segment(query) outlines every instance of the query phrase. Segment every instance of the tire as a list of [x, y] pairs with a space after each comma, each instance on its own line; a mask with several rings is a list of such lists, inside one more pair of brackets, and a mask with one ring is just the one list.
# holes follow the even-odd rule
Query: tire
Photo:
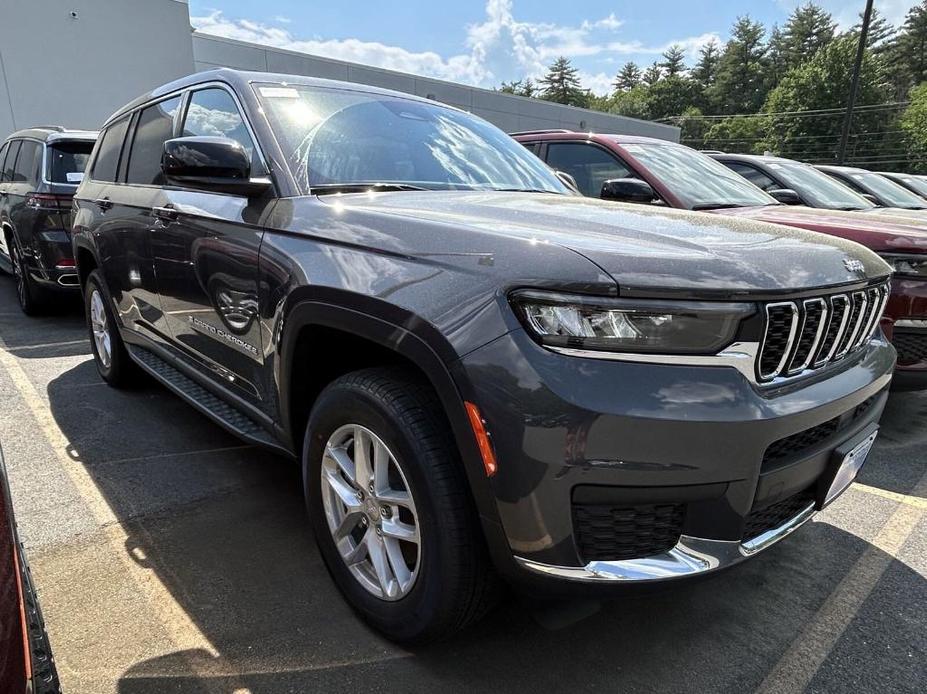
[[42, 314], [47, 304], [45, 293], [34, 281], [30, 276], [22, 260], [21, 252], [15, 240], [10, 234], [8, 238], [8, 249], [12, 266], [18, 302], [23, 313], [29, 316], [36, 316]]
[[110, 385], [117, 388], [123, 388], [135, 385], [138, 379], [139, 369], [130, 358], [120, 335], [102, 278], [98, 270], [92, 270], [84, 288], [84, 299], [85, 313], [94, 360], [101, 377]]
[[[483, 616], [495, 604], [500, 585], [492, 567], [456, 448], [440, 404], [430, 387], [410, 372], [396, 368], [358, 370], [336, 380], [320, 394], [311, 413], [303, 446], [303, 484], [310, 520], [325, 564], [344, 597], [366, 622], [392, 640], [410, 645], [445, 639]], [[357, 460], [355, 440], [367, 440], [374, 450], [382, 443], [388, 450], [387, 492], [369, 487], [356, 504], [362, 511], [351, 532], [336, 543], [332, 527], [338, 525], [337, 510], [350, 510], [322, 475], [336, 473], [342, 482], [348, 480], [338, 462], [344, 458], [326, 454], [326, 444], [338, 444], [350, 440], [342, 452]], [[388, 595], [373, 568], [373, 557], [378, 555], [393, 573], [392, 594]], [[366, 557], [350, 568], [341, 554], [362, 541], [369, 543]], [[399, 526], [407, 536], [410, 526], [417, 528], [418, 543], [389, 537]], [[391, 497], [400, 497], [403, 486], [410, 495], [412, 508], [389, 504]], [[401, 560], [411, 577], [403, 588], [401, 564], [396, 563], [396, 547], [401, 548]], [[355, 494], [364, 483], [359, 464], [354, 466], [356, 481], [350, 489]], [[377, 514], [377, 506], [388, 506], [389, 515]]]

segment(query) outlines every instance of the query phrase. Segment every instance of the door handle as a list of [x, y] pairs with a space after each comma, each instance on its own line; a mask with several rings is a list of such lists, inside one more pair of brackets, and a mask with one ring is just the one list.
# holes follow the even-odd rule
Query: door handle
[[156, 207], [152, 208], [152, 215], [158, 219], [167, 222], [171, 222], [176, 220], [178, 216], [178, 211], [172, 206], [166, 206], [164, 207]]
[[107, 211], [113, 207], [112, 201], [107, 198], [101, 198], [93, 201], [98, 207], [102, 211]]

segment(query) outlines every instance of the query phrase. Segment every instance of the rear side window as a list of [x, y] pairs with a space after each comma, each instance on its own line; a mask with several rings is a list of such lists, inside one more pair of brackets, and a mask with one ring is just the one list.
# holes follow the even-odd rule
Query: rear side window
[[179, 108], [181, 100], [180, 96], [154, 104], [142, 110], [136, 128], [129, 159], [127, 182], [131, 184], [158, 185], [162, 183], [161, 162], [164, 142], [173, 137], [174, 116]]
[[0, 182], [9, 182], [13, 180], [14, 171], [14, 167], [20, 147], [21, 141], [15, 140], [10, 143], [10, 146], [5, 161], [2, 173], [0, 173]]
[[104, 182], [115, 182], [121, 149], [124, 141], [130, 118], [125, 118], [110, 126], [103, 132], [91, 175], [92, 180]]
[[229, 138], [239, 142], [252, 159], [252, 172], [259, 171], [262, 167], [255, 153], [254, 144], [235, 101], [226, 90], [218, 88], [207, 88], [192, 93], [184, 121], [183, 136], [212, 136]]
[[22, 144], [13, 173], [13, 177], [12, 181], [18, 183], [36, 183], [38, 179], [38, 173], [41, 162], [42, 145], [34, 141], [24, 140]]
[[615, 156], [596, 146], [579, 143], [549, 143], [547, 150], [547, 163], [554, 169], [568, 173], [575, 179], [580, 190], [587, 197], [600, 197], [602, 184], [609, 179], [613, 179], [633, 177], [630, 169], [618, 160]]
[[8, 142], [3, 144], [0, 148], [0, 177], [4, 169], [4, 163], [6, 156], [7, 152], [9, 149], [10, 143]]
[[88, 162], [94, 143], [90, 141], [60, 141], [47, 146], [46, 177], [49, 182], [75, 185], [80, 183]]

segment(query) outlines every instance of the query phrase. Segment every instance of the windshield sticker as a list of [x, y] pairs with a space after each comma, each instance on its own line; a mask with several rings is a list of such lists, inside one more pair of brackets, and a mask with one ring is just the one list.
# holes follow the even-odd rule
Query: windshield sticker
[[261, 96], [269, 98], [278, 98], [295, 99], [299, 98], [299, 94], [296, 89], [284, 87], [261, 87], [260, 90]]
[[82, 182], [84, 176], [83, 172], [66, 172], [66, 179], [68, 183], [78, 183]]

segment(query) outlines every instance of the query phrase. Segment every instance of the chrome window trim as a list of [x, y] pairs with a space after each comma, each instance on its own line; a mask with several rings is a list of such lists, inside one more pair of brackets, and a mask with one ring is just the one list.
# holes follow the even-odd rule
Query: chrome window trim
[[813, 503], [781, 525], [745, 542], [708, 539], [682, 535], [673, 548], [663, 553], [637, 559], [589, 562], [584, 566], [556, 566], [533, 561], [516, 555], [515, 561], [523, 568], [533, 573], [574, 581], [605, 583], [639, 583], [666, 580], [711, 572], [736, 564], [782, 540], [810, 520], [816, 513]]
[[795, 345], [796, 351], [801, 341], [801, 336], [803, 335], [808, 315], [808, 306], [814, 304], [820, 304], [822, 308], [822, 313], [816, 333], [805, 361], [799, 366], [795, 368], [794, 361], [794, 355], [789, 362], [791, 366], [785, 373], [786, 376], [791, 376], [800, 373], [808, 368], [816, 355], [823, 334], [824, 328], [828, 323], [828, 305], [824, 298], [815, 298], [802, 301], [803, 313], [801, 320], [801, 328], [799, 331], [799, 337]]
[[[766, 322], [761, 340], [756, 368], [758, 377], [761, 382], [769, 381], [781, 375], [792, 353], [797, 332], [798, 316], [798, 306], [792, 301], [769, 303], [765, 305]], [[776, 368], [770, 373], [762, 373], [761, 363], [766, 344], [771, 308], [787, 307], [791, 309], [792, 316], [789, 336], [781, 359]]]

